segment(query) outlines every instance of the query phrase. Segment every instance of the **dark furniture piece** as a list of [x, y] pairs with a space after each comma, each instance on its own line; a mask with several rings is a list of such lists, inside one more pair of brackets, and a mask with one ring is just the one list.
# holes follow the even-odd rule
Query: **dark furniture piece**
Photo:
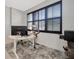
[[65, 47], [64, 45], [63, 47], [65, 51], [65, 53], [68, 57], [68, 59], [74, 59], [74, 31], [64, 31], [64, 35], [60, 35], [60, 39], [63, 39], [67, 41], [67, 45], [69, 45]]
[[74, 42], [74, 31], [64, 31], [64, 40], [66, 40], [70, 42]]
[[69, 42], [74, 42], [74, 31], [70, 31], [66, 30], [68, 31], [64, 31], [64, 35], [60, 35], [60, 39], [63, 39]]
[[17, 35], [18, 32], [20, 32], [20, 35], [23, 36], [27, 36], [28, 35], [27, 30], [27, 26], [11, 26], [11, 35]]

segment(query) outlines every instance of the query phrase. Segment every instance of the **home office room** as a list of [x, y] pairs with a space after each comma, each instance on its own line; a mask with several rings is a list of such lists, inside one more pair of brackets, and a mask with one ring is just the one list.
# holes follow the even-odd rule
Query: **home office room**
[[74, 0], [15, 0], [17, 1], [13, 0], [5, 0], [5, 59], [74, 59]]

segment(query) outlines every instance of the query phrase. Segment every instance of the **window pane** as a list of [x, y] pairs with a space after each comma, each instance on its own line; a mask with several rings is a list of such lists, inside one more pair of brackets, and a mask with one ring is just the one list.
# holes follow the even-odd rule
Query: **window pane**
[[50, 31], [60, 31], [60, 19], [54, 19], [52, 20], [48, 20], [47, 25], [47, 30]]
[[28, 22], [28, 29], [31, 29], [32, 25], [32, 22]]
[[52, 23], [53, 22], [52, 30], [55, 31], [60, 31], [60, 19], [53, 19]]
[[42, 13], [42, 17], [40, 18], [45, 19], [45, 9], [44, 9], [40, 12]]
[[34, 20], [38, 20], [38, 12], [35, 12], [34, 15]]
[[47, 18], [58, 17], [60, 17], [60, 4], [56, 4], [58, 5], [53, 5], [55, 6], [48, 7], [47, 12]]
[[32, 18], [32, 14], [29, 14], [28, 17], [28, 21], [32, 21], [33, 19]]
[[35, 21], [34, 24], [36, 26], [35, 30], [39, 29], [38, 28], [38, 21]]
[[48, 20], [47, 25], [47, 29], [48, 31], [52, 31], [52, 20]]
[[53, 6], [52, 12], [53, 10], [53, 15], [51, 16], [56, 17], [60, 17], [60, 4], [56, 4], [58, 5]]
[[52, 6], [50, 7], [48, 7], [47, 12], [47, 18], [52, 18], [53, 15]]
[[39, 21], [39, 30], [45, 30], [45, 21]]
[[45, 19], [45, 9], [41, 10], [39, 12], [39, 20]]

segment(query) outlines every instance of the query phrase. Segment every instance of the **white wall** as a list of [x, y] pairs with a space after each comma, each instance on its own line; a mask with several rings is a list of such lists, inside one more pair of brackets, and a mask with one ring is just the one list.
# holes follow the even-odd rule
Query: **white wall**
[[25, 12], [12, 8], [8, 7], [5, 7], [5, 29], [6, 27], [5, 32], [6, 32], [5, 35], [7, 40], [8, 38], [8, 37], [11, 33], [11, 28], [12, 24], [14, 26], [26, 26], [26, 16]]
[[11, 27], [10, 20], [10, 8], [6, 7], [5, 8], [5, 37], [7, 40], [7, 36], [10, 35], [11, 31], [10, 33], [11, 28], [10, 25]]
[[63, 0], [63, 4], [62, 2], [63, 6], [62, 5], [63, 10], [62, 12], [63, 14], [62, 13], [63, 17], [62, 15], [63, 23], [63, 30], [74, 30], [74, 0]]
[[[74, 16], [73, 11], [74, 13], [73, 9], [74, 11], [73, 6], [74, 2], [73, 4], [74, 0], [62, 0], [63, 4], [62, 2], [63, 6], [62, 11], [63, 9], [62, 14], [62, 23], [63, 21], [62, 25], [63, 29], [62, 27], [63, 32], [62, 30], [63, 33], [61, 34], [64, 34], [64, 30], [74, 30]], [[43, 44], [49, 47], [63, 51], [65, 51], [63, 49], [63, 45], [67, 45], [67, 42], [63, 40], [59, 39], [59, 35], [57, 34], [55, 34], [51, 33], [53, 34], [49, 33], [40, 33], [39, 36], [38, 40], [39, 38], [38, 42], [41, 44]], [[60, 0], [46, 0], [46, 1], [30, 9], [25, 12], [28, 13], [32, 11], [36, 10], [48, 5], [58, 1]]]
[[26, 14], [22, 11], [12, 8], [12, 24], [10, 25], [17, 26], [26, 26], [26, 20], [25, 22], [26, 18]]

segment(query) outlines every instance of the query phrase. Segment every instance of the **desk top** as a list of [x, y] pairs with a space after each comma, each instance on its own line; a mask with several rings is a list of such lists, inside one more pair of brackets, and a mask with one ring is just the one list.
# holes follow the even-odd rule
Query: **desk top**
[[21, 40], [27, 39], [27, 36], [23, 36], [17, 35], [10, 35], [9, 37], [10, 39]]

